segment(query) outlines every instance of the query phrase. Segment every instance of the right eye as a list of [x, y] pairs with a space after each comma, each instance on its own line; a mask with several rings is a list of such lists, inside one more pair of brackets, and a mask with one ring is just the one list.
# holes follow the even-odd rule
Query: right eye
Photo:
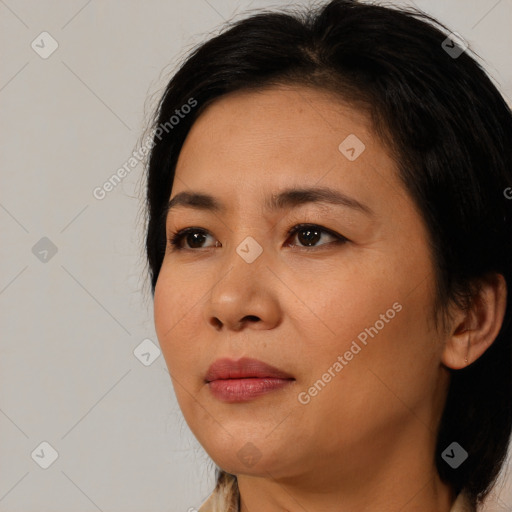
[[[199, 228], [189, 227], [170, 234], [169, 238], [169, 242], [173, 248], [173, 250], [179, 251], [180, 250], [192, 250], [203, 247], [197, 247], [197, 244], [201, 244], [207, 236], [210, 236], [206, 230]], [[182, 248], [182, 240], [188, 243], [190, 247]]]

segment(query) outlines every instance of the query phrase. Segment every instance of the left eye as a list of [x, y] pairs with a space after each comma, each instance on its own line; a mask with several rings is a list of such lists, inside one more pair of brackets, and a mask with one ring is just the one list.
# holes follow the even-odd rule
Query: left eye
[[[303, 244], [302, 247], [310, 247], [314, 248], [316, 243], [321, 239], [323, 233], [333, 238], [335, 243], [344, 243], [348, 241], [345, 237], [317, 225], [307, 224], [298, 224], [287, 231], [288, 239], [292, 236], [299, 239], [300, 244]], [[210, 235], [206, 230], [199, 228], [189, 227], [172, 234], [169, 239], [169, 243], [173, 246], [173, 250], [192, 250], [200, 248], [199, 245], [204, 242], [205, 238]], [[186, 241], [190, 247], [182, 247], [182, 241]], [[328, 245], [325, 243], [319, 245]], [[286, 244], [290, 246], [295, 244]], [[215, 246], [219, 247], [218, 243]]]
[[[321, 238], [321, 233], [325, 233], [334, 239], [334, 243], [342, 243], [348, 240], [344, 237], [320, 226], [307, 224], [301, 224], [296, 226], [295, 226], [288, 231], [288, 235], [299, 238], [299, 242], [307, 247], [311, 247], [315, 243]], [[325, 243], [320, 245], [326, 245]]]

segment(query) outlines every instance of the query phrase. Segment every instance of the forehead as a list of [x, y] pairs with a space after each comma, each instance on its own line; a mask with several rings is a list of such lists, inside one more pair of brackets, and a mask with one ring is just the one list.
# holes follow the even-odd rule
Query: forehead
[[234, 202], [246, 193], [265, 190], [263, 197], [289, 187], [321, 186], [332, 187], [360, 198], [362, 202], [369, 202], [371, 189], [383, 181], [392, 182], [396, 179], [395, 165], [385, 148], [373, 132], [368, 116], [329, 92], [305, 87], [274, 86], [255, 91], [238, 91], [220, 98], [206, 108], [193, 125], [184, 143], [177, 163], [172, 195], [184, 190], [193, 189], [209, 190]]
[[[234, 156], [237, 149], [259, 149], [260, 158], [271, 156], [277, 157], [286, 151], [286, 156], [305, 154], [314, 145], [317, 158], [337, 150], [340, 142], [350, 134], [355, 134], [361, 139], [369, 140], [374, 138], [367, 115], [352, 107], [333, 94], [322, 90], [297, 86], [273, 86], [253, 91], [236, 91], [218, 99], [206, 108], [192, 126], [180, 156], [181, 161], [191, 156], [201, 158], [208, 148], [215, 148], [215, 154], [208, 157]], [[193, 155], [188, 155], [188, 146], [199, 141], [201, 147], [194, 146]]]

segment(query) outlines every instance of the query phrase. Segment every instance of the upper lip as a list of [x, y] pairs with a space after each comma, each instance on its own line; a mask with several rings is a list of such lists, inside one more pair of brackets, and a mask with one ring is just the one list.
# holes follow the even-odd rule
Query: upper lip
[[208, 382], [216, 380], [243, 378], [262, 378], [269, 377], [285, 379], [293, 379], [293, 376], [273, 366], [258, 360], [245, 357], [237, 360], [233, 360], [228, 358], [222, 358], [215, 361], [209, 368], [205, 376], [205, 381]]

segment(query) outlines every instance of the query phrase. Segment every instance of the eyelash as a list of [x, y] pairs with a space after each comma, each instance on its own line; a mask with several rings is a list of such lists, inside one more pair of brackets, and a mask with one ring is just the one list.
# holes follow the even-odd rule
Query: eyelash
[[[345, 243], [349, 241], [347, 238], [321, 226], [313, 224], [296, 224], [287, 231], [288, 238], [303, 230], [310, 228], [315, 231], [326, 233], [337, 239], [333, 242], [322, 244], [319, 246], [298, 246], [299, 249], [314, 250], [325, 245], [336, 244], [336, 245]], [[194, 233], [211, 234], [206, 230], [201, 228], [189, 227], [178, 231], [171, 233], [168, 240], [174, 251], [197, 251], [201, 249], [211, 249], [215, 247], [197, 248], [183, 248], [179, 245], [185, 236], [190, 233]]]

